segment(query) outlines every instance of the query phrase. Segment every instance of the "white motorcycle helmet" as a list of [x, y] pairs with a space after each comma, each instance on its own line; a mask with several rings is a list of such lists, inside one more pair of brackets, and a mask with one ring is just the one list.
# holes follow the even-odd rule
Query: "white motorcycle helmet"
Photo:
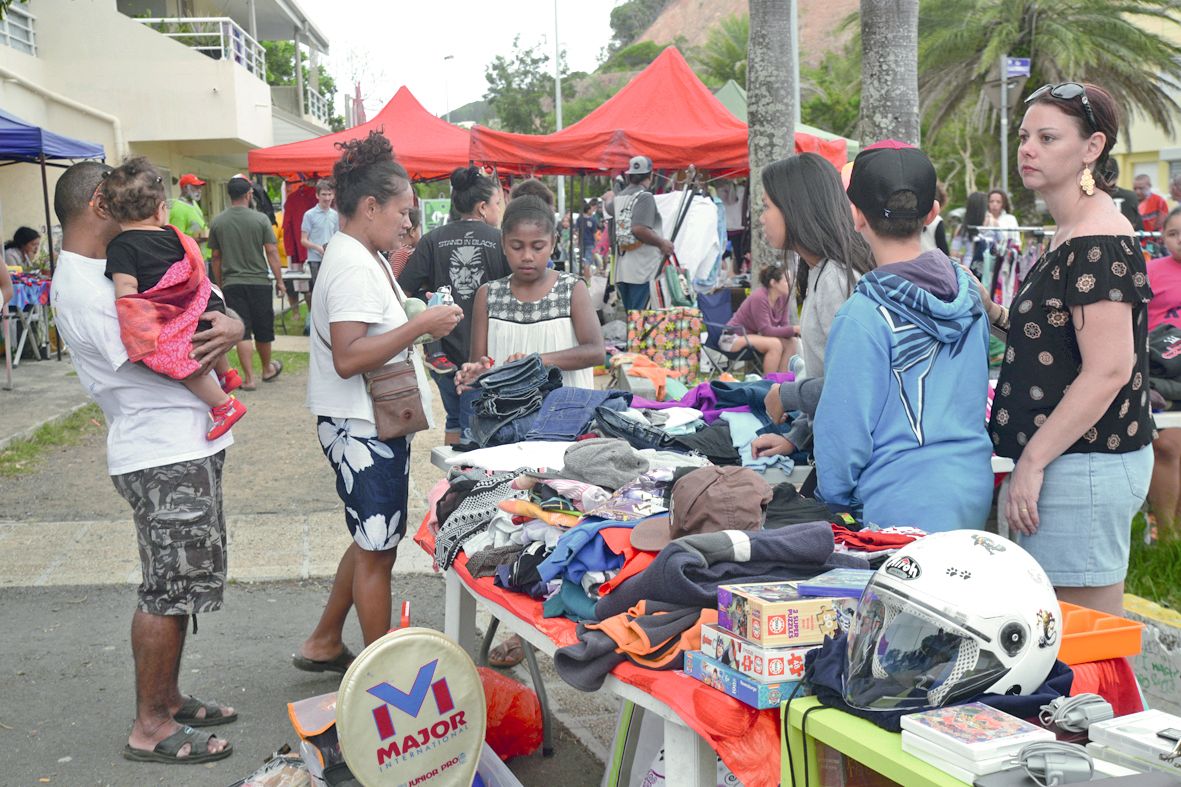
[[845, 670], [844, 699], [850, 706], [867, 710], [917, 710], [953, 704], [984, 693], [1029, 694], [1045, 682], [1059, 651], [1062, 613], [1051, 583], [1040, 565], [1020, 546], [999, 536], [981, 531], [962, 530], [932, 534], [903, 547], [876, 571], [865, 589], [848, 635]]

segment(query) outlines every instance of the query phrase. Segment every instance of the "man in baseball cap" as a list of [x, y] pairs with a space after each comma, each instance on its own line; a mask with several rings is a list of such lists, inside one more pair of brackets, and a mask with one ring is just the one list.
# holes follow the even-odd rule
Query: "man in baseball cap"
[[662, 222], [654, 197], [649, 190], [653, 179], [653, 162], [648, 156], [638, 155], [631, 158], [624, 174], [627, 184], [620, 192], [605, 198], [605, 210], [614, 217], [619, 251], [616, 276], [616, 284], [625, 308], [629, 310], [644, 309], [648, 306], [650, 282], [656, 277], [663, 259], [673, 254], [673, 243], [660, 234]]
[[169, 223], [195, 239], [201, 245], [207, 264], [210, 257], [210, 252], [207, 245], [208, 233], [208, 225], [200, 201], [206, 181], [202, 180], [192, 173], [185, 173], [177, 180], [180, 193], [179, 198], [173, 201], [169, 213]]
[[835, 318], [827, 341], [825, 377], [813, 429], [819, 496], [834, 510], [844, 510], [880, 526], [913, 525], [930, 532], [984, 526], [993, 494], [990, 468], [991, 444], [980, 414], [987, 402], [989, 325], [975, 281], [938, 249], [922, 251], [920, 230], [938, 215], [935, 168], [921, 150], [890, 139], [867, 147], [855, 158], [847, 191], [853, 206], [854, 225], [873, 251], [877, 268], [865, 275]]

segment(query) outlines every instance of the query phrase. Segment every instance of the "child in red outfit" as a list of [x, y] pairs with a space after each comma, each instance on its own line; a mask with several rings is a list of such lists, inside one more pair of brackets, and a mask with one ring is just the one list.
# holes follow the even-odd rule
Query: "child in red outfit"
[[210, 310], [225, 312], [224, 302], [210, 284], [198, 245], [190, 238], [166, 223], [168, 211], [162, 177], [146, 157], [137, 157], [110, 172], [99, 187], [110, 212], [124, 230], [108, 244], [106, 274], [114, 284], [121, 335], [131, 361], [141, 361], [155, 372], [178, 380], [210, 407], [213, 425], [206, 436], [211, 441], [221, 436], [247, 412], [243, 404], [228, 394], [242, 383], [238, 372], [230, 367], [224, 355], [215, 366], [218, 377], [198, 373], [200, 365], [191, 357], [193, 337], [200, 315]]

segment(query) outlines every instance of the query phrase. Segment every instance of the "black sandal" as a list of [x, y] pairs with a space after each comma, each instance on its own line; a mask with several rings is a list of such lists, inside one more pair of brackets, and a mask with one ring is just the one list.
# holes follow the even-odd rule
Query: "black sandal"
[[[151, 750], [146, 750], [134, 748], [127, 744], [123, 752], [124, 758], [133, 761], [172, 764], [196, 764], [217, 761], [229, 757], [233, 751], [232, 745], [228, 744], [222, 751], [209, 752], [209, 742], [218, 736], [213, 734], [200, 732], [189, 726], [185, 726], [161, 741]], [[184, 757], [178, 756], [178, 752], [186, 744], [190, 744], [190, 753]]]
[[[188, 695], [181, 707], [173, 717], [174, 721], [180, 724], [196, 728], [214, 726], [231, 723], [237, 719], [238, 715], [236, 711], [229, 714], [224, 714], [220, 705], [215, 702], [205, 702]], [[204, 707], [205, 714], [202, 718], [196, 715]]]

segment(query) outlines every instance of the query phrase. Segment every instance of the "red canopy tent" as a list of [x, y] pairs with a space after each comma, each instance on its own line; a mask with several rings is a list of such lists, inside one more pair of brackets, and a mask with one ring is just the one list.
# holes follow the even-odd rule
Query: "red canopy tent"
[[[471, 130], [470, 159], [502, 169], [522, 168], [540, 174], [574, 174], [598, 171], [623, 171], [632, 155], [647, 155], [658, 169], [682, 169], [694, 164], [699, 169], [735, 175], [748, 173], [748, 126], [733, 115], [698, 78], [675, 47], [668, 47], [646, 68], [604, 104], [570, 127], [549, 135], [528, 135], [497, 131], [478, 126]], [[805, 133], [796, 133], [795, 150], [817, 152], [839, 168], [848, 158], [844, 140], [826, 141]]]
[[299, 174], [306, 177], [331, 174], [332, 167], [341, 154], [335, 143], [365, 137], [371, 130], [382, 130], [393, 146], [396, 157], [414, 180], [430, 180], [448, 176], [454, 168], [469, 164], [469, 132], [429, 113], [405, 87], [401, 87], [383, 109], [370, 121], [346, 130], [307, 140], [255, 150], [248, 153], [249, 170], [256, 174], [290, 175]]

